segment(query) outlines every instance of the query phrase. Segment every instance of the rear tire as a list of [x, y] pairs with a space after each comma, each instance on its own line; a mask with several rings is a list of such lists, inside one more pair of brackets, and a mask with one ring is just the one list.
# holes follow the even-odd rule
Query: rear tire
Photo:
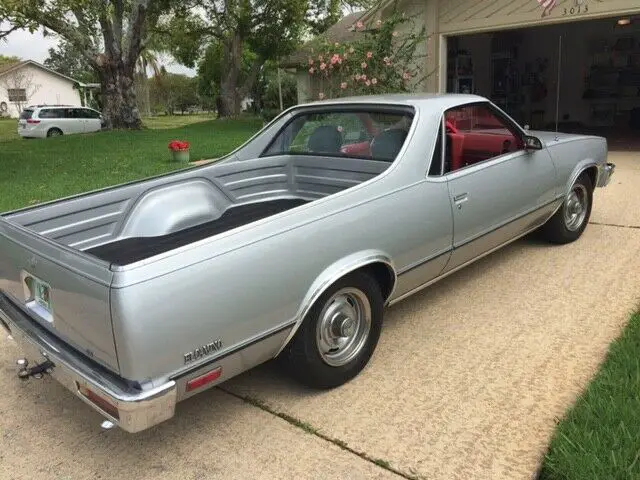
[[62, 136], [63, 134], [63, 133], [60, 129], [56, 128], [51, 128], [47, 133], [47, 137], [51, 137]]
[[566, 244], [577, 240], [583, 233], [589, 221], [592, 208], [593, 198], [593, 186], [590, 178], [587, 173], [582, 173], [575, 182], [566, 196], [562, 205], [558, 210], [547, 222], [541, 229], [541, 234], [547, 241], [558, 244]]
[[384, 301], [379, 285], [374, 278], [363, 272], [357, 271], [344, 277], [328, 288], [312, 306], [295, 335], [280, 357], [289, 373], [299, 382], [312, 388], [327, 389], [336, 387], [346, 383], [359, 374], [368, 363], [377, 345], [381, 332], [383, 315]]

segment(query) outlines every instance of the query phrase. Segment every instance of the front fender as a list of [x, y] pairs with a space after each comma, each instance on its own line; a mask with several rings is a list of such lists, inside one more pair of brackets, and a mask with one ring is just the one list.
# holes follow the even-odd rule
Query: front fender
[[393, 273], [393, 285], [387, 298], [391, 297], [397, 281], [396, 270], [390, 255], [382, 251], [370, 249], [351, 254], [336, 261], [322, 271], [312, 283], [298, 309], [295, 319], [295, 323], [289, 334], [275, 356], [279, 355], [294, 336], [302, 323], [305, 317], [313, 305], [326, 290], [339, 279], [354, 271], [369, 265], [380, 263], [385, 264]]
[[564, 186], [564, 191], [562, 192], [565, 196], [568, 194], [575, 182], [582, 173], [592, 168], [595, 168], [597, 172], [593, 178], [594, 182], [594, 189], [598, 182], [598, 178], [600, 171], [599, 164], [597, 160], [592, 158], [588, 158], [581, 161], [575, 166], [571, 173], [567, 182]]

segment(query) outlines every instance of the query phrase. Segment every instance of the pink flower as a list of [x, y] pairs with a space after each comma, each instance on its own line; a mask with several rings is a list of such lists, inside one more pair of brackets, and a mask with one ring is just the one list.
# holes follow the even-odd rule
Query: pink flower
[[344, 90], [345, 89], [347, 88], [347, 82], [342, 82], [340, 86], [340, 88]]
[[409, 72], [404, 72], [403, 77], [404, 80], [407, 80], [411, 78], [411, 76]]
[[326, 62], [325, 64], [324, 62], [320, 64], [320, 70], [325, 70], [326, 68]]
[[383, 59], [384, 62], [388, 64], [389, 62], [390, 64], [390, 58], [386, 56]]
[[377, 78], [372, 78], [371, 81], [372, 84], [375, 85], [376, 85], [378, 81], [377, 82]]
[[358, 81], [361, 79], [361, 75], [360, 74], [356, 74], [355, 76], [355, 80]]
[[353, 47], [350, 47], [349, 52], [349, 53], [353, 54], [355, 51]]
[[362, 68], [365, 69], [367, 68], [367, 64], [366, 62], [362, 62], [361, 65]]
[[325, 94], [322, 92], [321, 91], [318, 95], [319, 99], [321, 100], [325, 98]]
[[371, 59], [373, 56], [373, 54], [370, 50], [366, 55], [368, 59]]
[[395, 37], [399, 36], [398, 35], [398, 33], [399, 32], [396, 31], [392, 32], [392, 36]]
[[311, 58], [309, 58], [309, 65], [314, 65], [314, 60]]
[[362, 29], [364, 26], [364, 25], [362, 21], [358, 21], [356, 25], [358, 29]]
[[314, 74], [315, 70], [313, 67], [309, 69], [309, 73], [312, 74]]
[[361, 75], [361, 80], [364, 81], [368, 80], [367, 79], [367, 76], [364, 74]]
[[370, 80], [366, 80], [366, 82], [365, 82], [367, 86], [370, 86], [371, 85], [371, 81]]

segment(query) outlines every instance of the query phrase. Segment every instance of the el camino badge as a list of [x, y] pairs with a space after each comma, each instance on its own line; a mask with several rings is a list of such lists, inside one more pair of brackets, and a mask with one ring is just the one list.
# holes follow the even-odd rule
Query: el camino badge
[[184, 354], [184, 363], [187, 364], [197, 360], [211, 354], [216, 352], [222, 348], [223, 344], [221, 339], [218, 339], [213, 342], [199, 347], [188, 353]]

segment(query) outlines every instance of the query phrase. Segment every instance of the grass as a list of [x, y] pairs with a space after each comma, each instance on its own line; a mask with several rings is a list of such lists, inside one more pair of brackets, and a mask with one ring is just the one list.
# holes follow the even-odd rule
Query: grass
[[4, 142], [10, 140], [14, 140], [19, 139], [17, 132], [17, 119], [0, 119], [0, 142]]
[[[176, 128], [167, 127], [168, 119], [164, 124], [164, 128], [147, 129], [138, 131], [115, 131], [28, 140], [4, 136], [5, 127], [4, 121], [0, 122], [0, 157], [0, 213], [6, 211], [83, 192], [168, 172], [188, 165], [171, 163], [168, 143], [173, 139], [188, 140], [191, 144], [191, 161], [214, 158], [224, 155], [243, 143], [262, 126], [263, 120], [251, 117], [237, 119], [217, 120], [194, 123]], [[11, 120], [12, 128], [16, 126], [16, 120]]]
[[601, 369], [582, 396], [559, 424], [541, 469], [539, 478], [544, 480], [559, 479], [589, 480], [594, 479], [640, 479], [640, 312], [632, 316], [628, 326], [620, 338], [613, 343]]

